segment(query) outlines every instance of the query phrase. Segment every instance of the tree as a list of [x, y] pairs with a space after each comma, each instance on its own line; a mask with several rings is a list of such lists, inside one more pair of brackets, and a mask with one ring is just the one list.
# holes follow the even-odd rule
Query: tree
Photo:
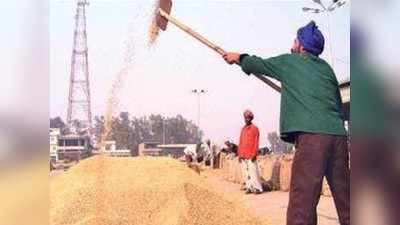
[[121, 112], [118, 118], [113, 119], [112, 139], [116, 141], [116, 148], [121, 149], [130, 149], [130, 142], [129, 140], [131, 131], [129, 113], [127, 112]]
[[60, 129], [61, 134], [64, 134], [68, 132], [68, 128], [64, 121], [63, 121], [61, 117], [58, 116], [54, 118], [50, 118], [50, 128], [56, 128]]
[[[190, 144], [197, 143], [201, 140], [203, 134], [195, 124], [191, 121], [186, 120], [183, 116], [179, 115], [175, 117], [167, 117], [157, 114], [153, 114], [147, 117], [146, 116], [138, 118], [134, 117], [131, 118], [128, 112], [121, 112], [118, 117], [112, 117], [111, 131], [107, 139], [116, 141], [117, 149], [131, 149], [132, 155], [137, 155], [138, 151], [138, 144], [145, 142], [154, 142], [163, 143], [164, 140], [166, 144], [182, 143], [186, 143]], [[105, 118], [102, 116], [95, 116], [95, 132], [96, 138], [99, 142], [104, 130]]]
[[99, 141], [101, 140], [101, 136], [104, 129], [105, 120], [104, 116], [95, 116], [94, 119], [94, 133], [97, 140]]
[[287, 154], [292, 153], [293, 149], [293, 145], [289, 143], [282, 141], [277, 133], [278, 132], [270, 132], [272, 133], [268, 133], [268, 140], [271, 146], [270, 147], [271, 151], [275, 154]]
[[61, 119], [58, 115], [58, 117], [52, 118], [50, 118], [50, 128], [57, 128], [61, 129], [65, 128], [66, 125], [62, 119], [62, 117]]

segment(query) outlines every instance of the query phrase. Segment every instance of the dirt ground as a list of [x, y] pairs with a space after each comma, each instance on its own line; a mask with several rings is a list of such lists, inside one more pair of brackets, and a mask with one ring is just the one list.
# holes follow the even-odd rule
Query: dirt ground
[[[289, 192], [273, 191], [275, 192], [268, 192], [258, 195], [247, 195], [243, 194], [245, 202], [247, 203], [252, 214], [271, 225], [286, 225], [286, 209], [287, 211]], [[334, 203], [332, 197], [321, 196], [321, 198], [318, 207], [318, 225], [339, 225], [338, 219]], [[204, 174], [209, 180], [217, 185], [228, 193], [236, 194], [241, 193], [240, 189], [240, 185], [225, 181], [221, 177], [218, 170], [216, 171], [206, 171]]]

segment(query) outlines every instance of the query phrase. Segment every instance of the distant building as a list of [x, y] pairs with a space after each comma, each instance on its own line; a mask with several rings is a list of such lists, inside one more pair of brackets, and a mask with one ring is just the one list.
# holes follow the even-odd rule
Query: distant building
[[87, 135], [68, 134], [68, 135], [59, 136], [58, 141], [58, 156], [60, 160], [66, 159], [77, 160], [87, 157], [91, 154], [92, 147], [90, 143], [90, 137]]
[[160, 149], [163, 156], [169, 156], [175, 158], [179, 158], [183, 156], [184, 154], [183, 150], [191, 144], [165, 144], [161, 145], [156, 146]]
[[50, 155], [50, 161], [55, 162], [56, 162], [59, 160], [58, 153], [59, 150], [58, 145], [58, 139], [61, 133], [59, 128], [50, 128], [49, 131], [49, 137]]
[[144, 142], [146, 143], [141, 143], [139, 146], [139, 156], [170, 156], [168, 157], [178, 158], [184, 155], [183, 151], [186, 147], [190, 145], [191, 144], [161, 144], [157, 142]]
[[116, 141], [105, 141], [103, 146], [101, 147], [101, 151], [105, 152], [108, 151], [115, 151], [116, 147]]
[[116, 142], [114, 141], [106, 141], [102, 147], [101, 146], [101, 151], [106, 154], [111, 156], [122, 157], [128, 157], [132, 156], [131, 151], [128, 149], [116, 149]]
[[138, 155], [141, 156], [161, 156], [161, 148], [160, 150], [157, 146], [160, 144], [157, 142], [145, 142], [140, 144], [139, 143], [138, 151]]

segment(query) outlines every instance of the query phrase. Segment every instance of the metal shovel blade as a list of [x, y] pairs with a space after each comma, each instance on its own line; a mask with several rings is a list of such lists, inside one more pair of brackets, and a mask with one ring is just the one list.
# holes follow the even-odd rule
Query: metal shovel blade
[[170, 14], [172, 6], [172, 1], [170, 0], [159, 0], [158, 6], [156, 9], [156, 21], [157, 25], [161, 30], [165, 31], [167, 27], [168, 23], [168, 20], [159, 14], [159, 9], [161, 9], [168, 14]]

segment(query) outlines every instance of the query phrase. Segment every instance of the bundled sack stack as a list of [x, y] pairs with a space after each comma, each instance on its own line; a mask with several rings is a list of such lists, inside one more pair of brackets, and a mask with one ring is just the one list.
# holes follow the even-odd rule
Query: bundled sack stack
[[[294, 156], [293, 154], [275, 155], [258, 156], [258, 164], [263, 183], [268, 186], [267, 191], [276, 190], [284, 191], [286, 192], [290, 190], [291, 170], [293, 162]], [[223, 175], [223, 179], [230, 182], [237, 183], [241, 183], [242, 179], [240, 165], [237, 157], [231, 157], [226, 155], [222, 155], [221, 160], [221, 170]], [[330, 197], [332, 196], [328, 185], [325, 178], [324, 181], [322, 191], [322, 195]]]

